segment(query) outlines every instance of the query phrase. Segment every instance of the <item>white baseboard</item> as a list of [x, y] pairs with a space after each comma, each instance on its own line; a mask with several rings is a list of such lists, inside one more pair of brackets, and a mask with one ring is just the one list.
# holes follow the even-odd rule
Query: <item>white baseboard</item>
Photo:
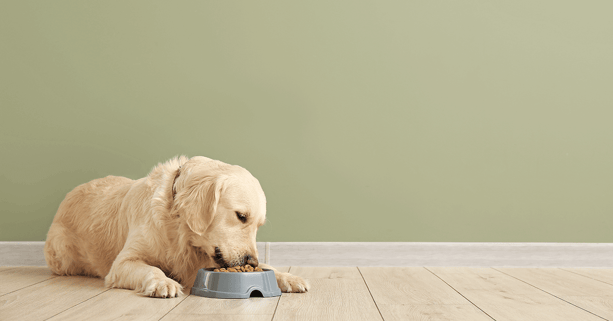
[[432, 242], [336, 242], [332, 243], [322, 242], [271, 242], [270, 247], [270, 264], [280, 266], [466, 266], [531, 267], [613, 267], [613, 243], [496, 243]]
[[44, 256], [44, 242], [0, 242], [0, 266], [45, 266], [46, 264]]
[[[534, 267], [613, 267], [613, 243], [473, 243], [451, 242], [304, 242], [257, 242], [260, 261], [275, 266], [461, 266]], [[44, 242], [0, 242], [0, 266], [46, 266], [43, 253]]]

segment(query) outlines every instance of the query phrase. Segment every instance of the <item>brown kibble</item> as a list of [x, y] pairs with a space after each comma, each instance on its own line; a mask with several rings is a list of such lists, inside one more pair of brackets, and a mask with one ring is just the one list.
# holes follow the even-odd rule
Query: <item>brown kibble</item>
[[263, 272], [263, 270], [259, 267], [255, 268], [252, 266], [248, 264], [247, 264], [243, 266], [236, 266], [228, 268], [214, 268], [214, 272]]

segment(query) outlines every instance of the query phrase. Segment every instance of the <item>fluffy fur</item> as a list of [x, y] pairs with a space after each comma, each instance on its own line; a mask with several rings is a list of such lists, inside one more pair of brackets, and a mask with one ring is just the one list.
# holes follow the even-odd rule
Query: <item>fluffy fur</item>
[[[45, 257], [50, 270], [59, 275], [83, 275], [104, 278], [107, 287], [133, 289], [146, 296], [163, 297], [176, 297], [193, 284], [198, 269], [206, 267], [224, 267], [247, 264], [258, 266], [256, 240], [257, 229], [265, 222], [266, 200], [259, 182], [244, 168], [208, 158], [180, 156], [158, 165], [144, 178], [137, 180], [114, 176], [97, 179], [81, 185], [72, 190], [61, 203], [49, 230], [45, 247]], [[270, 266], [259, 263], [261, 267], [275, 270], [279, 287], [285, 292], [306, 292], [309, 286], [303, 279], [288, 273], [280, 273]]]

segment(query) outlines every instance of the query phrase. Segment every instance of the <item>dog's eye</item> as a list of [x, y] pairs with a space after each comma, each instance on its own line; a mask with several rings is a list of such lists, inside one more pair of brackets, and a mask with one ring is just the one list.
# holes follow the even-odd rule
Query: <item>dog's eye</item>
[[237, 211], [235, 212], [239, 220], [244, 223], [246, 222], [247, 218], [245, 215]]

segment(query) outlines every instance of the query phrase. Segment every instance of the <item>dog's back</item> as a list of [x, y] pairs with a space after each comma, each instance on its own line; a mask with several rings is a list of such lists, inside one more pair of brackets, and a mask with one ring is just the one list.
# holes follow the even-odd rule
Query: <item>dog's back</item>
[[48, 265], [53, 272], [60, 275], [87, 275], [103, 277], [107, 274], [114, 259], [121, 250], [127, 236], [127, 219], [120, 216], [120, 210], [123, 200], [135, 181], [124, 177], [112, 176], [93, 180], [87, 183], [80, 185], [68, 193], [60, 205], [48, 233], [45, 245], [45, 257]]

